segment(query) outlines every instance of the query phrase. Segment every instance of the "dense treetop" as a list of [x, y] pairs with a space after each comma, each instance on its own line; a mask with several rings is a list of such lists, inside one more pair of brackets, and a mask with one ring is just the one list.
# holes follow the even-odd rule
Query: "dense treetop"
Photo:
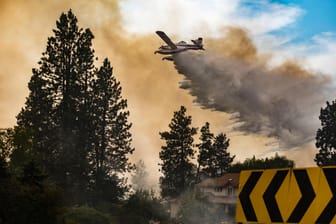
[[321, 122], [321, 128], [317, 129], [316, 140], [316, 147], [319, 148], [319, 152], [316, 154], [315, 161], [318, 166], [336, 165], [336, 101], [335, 101], [325, 103], [328, 105], [324, 108], [321, 108], [320, 114], [319, 118]]

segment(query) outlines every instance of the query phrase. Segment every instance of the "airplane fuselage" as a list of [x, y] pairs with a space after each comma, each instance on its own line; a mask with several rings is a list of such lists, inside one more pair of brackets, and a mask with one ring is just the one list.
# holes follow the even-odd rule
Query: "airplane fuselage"
[[199, 50], [203, 49], [201, 47], [190, 44], [187, 44], [183, 46], [177, 46], [177, 48], [176, 49], [172, 49], [166, 46], [161, 46], [156, 52], [155, 50], [155, 54], [157, 53], [165, 55], [173, 54], [182, 52], [188, 50]]

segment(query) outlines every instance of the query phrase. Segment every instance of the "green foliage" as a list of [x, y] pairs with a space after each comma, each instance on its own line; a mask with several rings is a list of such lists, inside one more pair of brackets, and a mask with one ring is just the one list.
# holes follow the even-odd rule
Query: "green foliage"
[[214, 134], [210, 132], [209, 123], [207, 122], [201, 129], [201, 135], [200, 137], [201, 143], [197, 145], [199, 149], [198, 164], [200, 170], [201, 168], [201, 172], [206, 174], [207, 176], [212, 177], [221, 176], [227, 171], [235, 156], [231, 157], [229, 152], [226, 151], [229, 146], [229, 139], [227, 139], [226, 135], [222, 133], [214, 137]]
[[319, 119], [320, 119], [322, 127], [318, 129], [316, 136], [316, 147], [319, 148], [319, 152], [316, 155], [314, 160], [318, 166], [336, 165], [336, 101], [332, 101], [332, 103], [327, 102], [327, 106], [325, 108], [321, 108]]
[[248, 158], [242, 163], [239, 162], [234, 164], [230, 166], [229, 171], [230, 172], [234, 173], [238, 173], [242, 170], [264, 169], [279, 168], [291, 168], [295, 167], [295, 164], [293, 160], [288, 159], [284, 156], [280, 156], [276, 153], [274, 157], [268, 158], [262, 159], [264, 158], [258, 159], [254, 156], [252, 158]]
[[[112, 68], [108, 59], [105, 59], [102, 66], [97, 73], [97, 77], [94, 81], [92, 87], [93, 94], [90, 106], [91, 126], [92, 130], [90, 136], [90, 140], [92, 148], [92, 153], [90, 154], [93, 174], [96, 191], [104, 187], [109, 182], [111, 190], [115, 192], [113, 196], [110, 200], [114, 201], [122, 197], [126, 191], [127, 187], [119, 177], [124, 172], [129, 171], [133, 168], [132, 164], [128, 161], [127, 155], [132, 153], [135, 149], [130, 146], [132, 140], [130, 130], [132, 124], [128, 122], [129, 111], [127, 111], [127, 101], [121, 97], [121, 88], [120, 84], [113, 75]], [[100, 197], [107, 199], [106, 195], [103, 191]]]
[[147, 224], [151, 221], [160, 221], [160, 223], [166, 222], [169, 218], [168, 214], [160, 203], [159, 199], [155, 197], [153, 192], [150, 192], [146, 190], [139, 190], [130, 196], [126, 203], [123, 207], [123, 212], [120, 218], [120, 223], [137, 224]]
[[226, 135], [222, 133], [218, 135], [215, 138], [213, 146], [215, 153], [216, 163], [215, 161], [214, 167], [217, 172], [216, 173], [217, 176], [221, 176], [225, 173], [226, 173], [232, 162], [235, 157], [236, 156], [230, 156], [230, 153], [226, 151], [229, 146], [229, 140], [226, 136]]
[[162, 161], [161, 166], [161, 171], [163, 175], [160, 180], [161, 193], [163, 197], [170, 196], [177, 196], [190, 187], [194, 179], [194, 166], [191, 161], [194, 157], [194, 149], [192, 148], [193, 140], [193, 136], [197, 133], [196, 129], [190, 126], [192, 121], [191, 116], [186, 116], [186, 107], [182, 106], [179, 111], [175, 112], [171, 122], [169, 125], [170, 131], [162, 132], [160, 133], [161, 139], [165, 140], [166, 145], [162, 146], [159, 155]]
[[31, 150], [31, 154], [40, 162], [49, 173], [55, 182], [64, 188], [67, 195], [77, 202], [80, 202], [88, 186], [89, 174], [87, 156], [89, 144], [87, 140], [89, 129], [87, 125], [88, 121], [88, 106], [87, 99], [90, 98], [88, 83], [92, 80], [94, 74], [92, 41], [93, 35], [89, 29], [84, 30], [77, 27], [77, 19], [70, 9], [67, 14], [62, 13], [59, 19], [56, 23], [56, 29], [53, 30], [53, 36], [48, 38], [47, 48], [39, 62], [39, 67], [32, 70], [33, 75], [28, 85], [30, 92], [29, 96], [26, 101], [25, 107], [21, 111], [17, 118], [18, 130], [29, 131], [30, 135], [31, 149], [24, 144], [19, 150]]
[[201, 128], [201, 132], [200, 141], [202, 142], [196, 145], [198, 147], [199, 151], [198, 160], [197, 158], [198, 164], [198, 168], [197, 173], [199, 174], [200, 170], [201, 171], [208, 173], [208, 169], [212, 162], [213, 147], [212, 146], [213, 142], [214, 134], [210, 132], [209, 124], [207, 121], [204, 126]]
[[13, 146], [12, 147], [12, 151], [10, 155], [10, 169], [17, 174], [21, 173], [22, 167], [22, 166], [32, 160], [34, 156], [33, 154], [32, 145], [32, 140], [33, 138], [31, 129], [18, 126], [16, 126], [13, 131], [12, 142]]
[[58, 217], [58, 223], [61, 224], [111, 224], [111, 217], [107, 214], [99, 211], [93, 208], [87, 207], [70, 207], [72, 208], [67, 208], [62, 215]]
[[31, 186], [42, 187], [43, 182], [46, 180], [47, 176], [46, 174], [43, 174], [37, 163], [34, 161], [30, 161], [24, 166], [22, 170], [22, 174], [20, 175], [19, 179], [22, 184], [30, 185]]
[[[0, 181], [0, 196], [1, 200], [0, 213], [0, 223], [13, 224], [19, 223], [36, 224], [49, 223], [51, 224], [56, 223], [56, 218], [60, 212], [60, 208], [62, 205], [62, 191], [56, 187], [45, 183], [45, 177], [41, 178], [41, 172], [33, 162], [24, 166], [23, 172], [20, 178], [12, 175], [6, 166], [0, 165], [1, 172]], [[3, 164], [3, 160], [0, 164]]]
[[94, 185], [90, 194], [90, 198], [89, 202], [93, 203], [95, 206], [100, 203], [102, 202], [111, 203], [115, 203], [123, 199], [124, 194], [129, 190], [129, 187], [126, 182], [128, 180], [125, 178], [121, 178], [116, 175], [107, 175], [103, 178], [105, 179], [101, 179], [97, 182], [93, 182]]
[[32, 159], [38, 161], [54, 182], [63, 188], [69, 204], [86, 204], [93, 195], [108, 200], [117, 200], [123, 197], [128, 188], [123, 177], [124, 173], [132, 169], [132, 165], [126, 156], [135, 150], [131, 146], [131, 125], [128, 121], [127, 101], [121, 97], [121, 86], [112, 73], [112, 68], [109, 61], [105, 59], [102, 66], [98, 70], [94, 65], [94, 51], [92, 47], [93, 35], [89, 29], [78, 28], [76, 16], [70, 10], [66, 13], [62, 13], [53, 32], [53, 36], [49, 37], [46, 49], [38, 63], [39, 67], [32, 70], [32, 76], [28, 85], [30, 92], [24, 107], [17, 117], [17, 126], [14, 131], [12, 161], [10, 165], [16, 169], [26, 162]]
[[126, 224], [147, 224], [151, 221], [158, 221], [163, 224], [165, 223], [169, 224], [169, 216], [161, 204], [158, 198], [155, 197], [153, 192], [151, 192], [144, 190], [140, 190], [131, 195], [127, 200], [114, 204], [110, 202], [100, 203], [100, 205], [95, 208], [83, 206], [77, 207], [64, 208], [61, 214], [57, 218], [58, 224]]

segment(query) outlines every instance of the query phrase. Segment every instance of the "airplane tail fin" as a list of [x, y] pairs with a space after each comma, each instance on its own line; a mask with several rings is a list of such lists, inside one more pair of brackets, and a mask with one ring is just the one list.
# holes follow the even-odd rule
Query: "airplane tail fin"
[[202, 49], [203, 49], [203, 45], [202, 41], [203, 43], [203, 38], [201, 37], [197, 38], [199, 39], [191, 40], [194, 44], [198, 46]]

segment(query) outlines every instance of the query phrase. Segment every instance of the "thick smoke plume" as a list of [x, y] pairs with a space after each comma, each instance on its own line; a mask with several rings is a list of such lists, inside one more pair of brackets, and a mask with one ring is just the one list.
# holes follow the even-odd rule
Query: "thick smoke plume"
[[328, 79], [323, 76], [315, 74], [304, 69], [295, 62], [288, 61], [279, 66], [271, 68], [267, 65], [267, 60], [257, 55], [256, 49], [244, 31], [236, 28], [230, 28], [227, 36], [223, 40], [222, 51], [226, 49], [227, 53], [213, 52], [207, 50], [203, 53], [188, 52], [174, 56], [174, 61], [177, 71], [186, 78], [180, 84], [181, 88], [188, 89], [191, 95], [195, 96], [195, 102], [205, 108], [230, 113], [236, 123], [235, 128], [245, 133], [256, 133], [279, 139], [280, 148], [290, 148], [300, 146], [311, 141], [314, 137], [319, 123], [318, 117], [320, 108], [324, 105], [326, 98], [324, 93]]

